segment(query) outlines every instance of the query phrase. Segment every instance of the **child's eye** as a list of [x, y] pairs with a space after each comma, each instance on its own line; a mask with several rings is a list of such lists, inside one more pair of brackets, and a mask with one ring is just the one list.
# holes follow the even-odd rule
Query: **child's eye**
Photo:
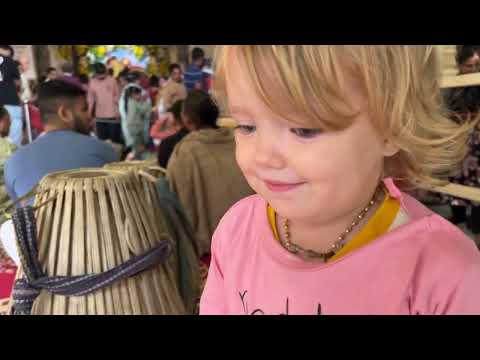
[[313, 138], [319, 135], [322, 131], [323, 130], [317, 129], [316, 129], [296, 128], [293, 128], [292, 130], [291, 128], [291, 132], [297, 136], [302, 138], [309, 139]]
[[235, 130], [240, 132], [241, 134], [248, 135], [252, 133], [256, 130], [256, 128], [255, 126], [247, 125], [239, 125], [235, 127]]

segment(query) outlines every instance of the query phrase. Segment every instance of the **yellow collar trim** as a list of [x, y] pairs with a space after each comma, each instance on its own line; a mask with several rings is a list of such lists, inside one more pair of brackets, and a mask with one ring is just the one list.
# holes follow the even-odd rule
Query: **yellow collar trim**
[[[387, 233], [399, 213], [400, 207], [400, 202], [396, 199], [392, 197], [387, 192], [384, 200], [374, 215], [356, 236], [352, 239], [333, 257], [329, 261], [335, 261], [344, 256], [370, 243], [381, 236]], [[280, 238], [276, 218], [276, 211], [268, 204], [267, 211], [268, 219], [273, 233], [276, 240], [280, 242]]]

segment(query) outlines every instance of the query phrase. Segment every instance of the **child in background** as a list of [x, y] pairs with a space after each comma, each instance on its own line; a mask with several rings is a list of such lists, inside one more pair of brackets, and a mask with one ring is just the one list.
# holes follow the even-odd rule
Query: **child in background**
[[142, 98], [142, 89], [134, 86], [126, 89], [125, 100], [126, 123], [128, 131], [132, 140], [132, 144], [128, 144], [131, 148], [131, 153], [127, 156], [127, 160], [141, 160], [146, 150], [147, 140], [145, 137], [145, 127], [147, 122], [150, 122], [151, 105]]
[[441, 182], [464, 156], [469, 127], [456, 125], [441, 113], [438, 56], [433, 46], [383, 45], [344, 46], [340, 45], [246, 45], [242, 46], [224, 46], [219, 53], [214, 86], [219, 99], [227, 99], [226, 108], [236, 121], [236, 159], [249, 184], [258, 194], [238, 202], [220, 222], [212, 241], [212, 261], [200, 308], [201, 314], [480, 314], [480, 255], [473, 241], [454, 226], [400, 190], [418, 186], [427, 187]]
[[[150, 135], [158, 147], [165, 149], [162, 145], [168, 138], [176, 134], [183, 129], [182, 116], [182, 112], [183, 100], [179, 100], [165, 113], [155, 122], [150, 130]], [[165, 157], [168, 159], [176, 144], [180, 142], [181, 138], [172, 144], [172, 148], [168, 151], [168, 155]], [[160, 157], [165, 158], [164, 155], [160, 155], [163, 151], [158, 152]], [[167, 166], [166, 165], [159, 165], [161, 166]]]

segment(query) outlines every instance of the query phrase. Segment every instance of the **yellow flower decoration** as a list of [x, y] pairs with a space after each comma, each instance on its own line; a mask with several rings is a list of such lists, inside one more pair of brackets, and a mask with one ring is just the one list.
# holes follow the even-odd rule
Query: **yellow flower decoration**
[[104, 46], [98, 46], [97, 51], [97, 55], [100, 57], [104, 57], [106, 55], [107, 51], [106, 47]]
[[86, 55], [89, 49], [89, 46], [87, 45], [77, 45], [75, 46], [76, 50], [78, 56], [82, 57]]
[[72, 59], [72, 50], [71, 45], [59, 45], [57, 49], [58, 54], [64, 59], [68, 61], [71, 61]]
[[156, 59], [153, 57], [151, 57], [149, 62], [147, 66], [147, 73], [150, 75], [157, 75], [158, 73], [158, 65]]
[[145, 48], [142, 46], [134, 45], [132, 48], [134, 55], [139, 59], [143, 58], [143, 57], [145, 53]]
[[161, 59], [159, 62], [158, 67], [158, 71], [161, 76], [168, 76], [168, 69], [169, 63], [168, 59]]

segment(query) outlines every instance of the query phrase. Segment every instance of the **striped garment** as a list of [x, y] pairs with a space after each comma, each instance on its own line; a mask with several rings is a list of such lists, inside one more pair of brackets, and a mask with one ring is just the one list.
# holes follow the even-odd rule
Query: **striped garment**
[[199, 81], [202, 85], [202, 90], [206, 91], [205, 90], [204, 75], [201, 69], [195, 64], [190, 64], [187, 68], [185, 73], [184, 76], [184, 84], [188, 92], [195, 90], [195, 84]]

